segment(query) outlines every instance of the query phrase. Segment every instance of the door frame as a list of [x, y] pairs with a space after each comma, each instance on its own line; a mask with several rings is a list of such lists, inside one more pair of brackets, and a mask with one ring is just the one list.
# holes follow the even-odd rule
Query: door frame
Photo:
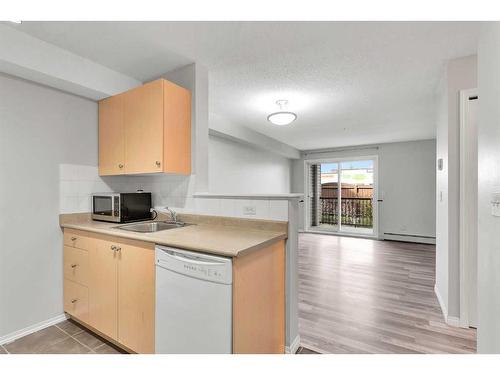
[[[472, 89], [460, 90], [460, 100], [459, 104], [460, 110], [459, 156], [460, 160], [459, 175], [459, 189], [460, 193], [459, 214], [459, 231], [460, 293], [460, 309], [459, 318], [460, 326], [466, 328], [470, 327], [469, 312], [470, 307], [469, 303], [470, 293], [469, 287], [473, 276], [470, 264], [473, 249], [466, 245], [470, 240], [470, 232], [467, 228], [477, 228], [478, 222], [468, 215], [462, 214], [470, 209], [471, 205], [477, 209], [478, 204], [477, 199], [471, 199], [465, 188], [467, 180], [466, 176], [470, 173], [470, 169], [466, 170], [464, 161], [470, 156], [465, 148], [466, 121], [468, 112], [468, 104], [471, 97], [478, 97], [478, 89]], [[477, 258], [477, 233], [476, 235], [476, 260]]]
[[[378, 186], [378, 155], [369, 154], [371, 155], [355, 156], [350, 156], [334, 157], [315, 159], [305, 159], [304, 162], [304, 212], [304, 232], [327, 234], [356, 237], [380, 239], [379, 228]], [[366, 235], [349, 232], [320, 230], [311, 227], [310, 222], [310, 200], [311, 196], [309, 180], [310, 178], [310, 167], [312, 164], [331, 163], [339, 163], [347, 161], [362, 161], [365, 160], [374, 160], [373, 186], [374, 184], [372, 201], [373, 213], [373, 235]], [[340, 180], [340, 173], [339, 175], [339, 182]]]

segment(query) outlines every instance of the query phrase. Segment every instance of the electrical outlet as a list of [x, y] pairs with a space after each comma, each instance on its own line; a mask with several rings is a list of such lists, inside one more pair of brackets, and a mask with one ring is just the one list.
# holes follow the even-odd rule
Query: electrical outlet
[[256, 214], [256, 206], [244, 206], [243, 209], [243, 215], [248, 216], [255, 216]]

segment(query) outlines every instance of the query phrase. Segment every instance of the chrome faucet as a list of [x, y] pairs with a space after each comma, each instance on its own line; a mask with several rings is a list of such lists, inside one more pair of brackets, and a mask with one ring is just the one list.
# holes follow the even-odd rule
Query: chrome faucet
[[177, 214], [174, 210], [170, 209], [167, 205], [165, 208], [169, 213], [171, 217], [171, 220], [175, 222], [177, 222]]

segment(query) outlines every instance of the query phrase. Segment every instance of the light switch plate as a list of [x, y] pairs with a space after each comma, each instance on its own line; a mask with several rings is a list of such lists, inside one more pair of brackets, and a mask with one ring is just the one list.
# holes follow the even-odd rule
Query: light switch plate
[[491, 205], [491, 212], [492, 216], [499, 217], [500, 217], [500, 192], [497, 192], [492, 194]]

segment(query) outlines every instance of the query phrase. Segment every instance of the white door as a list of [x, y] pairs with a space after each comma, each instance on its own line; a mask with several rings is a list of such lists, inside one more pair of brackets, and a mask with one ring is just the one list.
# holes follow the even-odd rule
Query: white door
[[478, 101], [477, 89], [461, 91], [460, 160], [460, 231], [461, 291], [461, 326], [477, 327], [477, 230], [478, 216], [477, 212], [478, 192], [478, 180], [477, 176], [478, 166], [477, 131], [477, 111]]

